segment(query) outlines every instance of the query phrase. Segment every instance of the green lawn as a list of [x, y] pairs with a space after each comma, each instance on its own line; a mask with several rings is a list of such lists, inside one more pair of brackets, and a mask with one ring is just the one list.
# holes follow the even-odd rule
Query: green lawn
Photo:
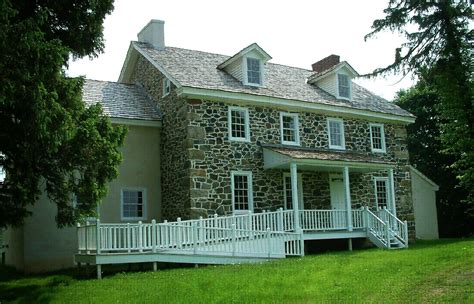
[[151, 303], [207, 303], [211, 302], [224, 303], [316, 303], [320, 302], [403, 303], [449, 302], [456, 303], [474, 303], [474, 238], [461, 240], [445, 240], [433, 242], [419, 242], [407, 250], [394, 250], [390, 251], [378, 249], [361, 250], [352, 252], [336, 252], [289, 259], [256, 265], [211, 266], [196, 268], [182, 268], [161, 270], [157, 272], [142, 272], [109, 274], [102, 280], [84, 278], [75, 271], [38, 276], [21, 276], [6, 268], [0, 268], [0, 303], [77, 303]]

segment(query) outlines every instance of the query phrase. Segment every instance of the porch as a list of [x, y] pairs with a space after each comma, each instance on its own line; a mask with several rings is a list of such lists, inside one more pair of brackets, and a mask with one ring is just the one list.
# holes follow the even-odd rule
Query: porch
[[376, 246], [386, 248], [403, 248], [408, 246], [407, 224], [398, 220], [387, 208], [374, 213], [368, 209], [353, 210], [349, 213], [345, 210], [283, 210], [281, 207], [278, 211], [219, 217], [215, 214], [212, 218], [191, 220], [158, 223], [154, 220], [150, 223], [104, 224], [99, 221], [82, 226], [78, 224], [78, 252], [75, 256], [76, 263], [97, 264], [97, 276], [101, 277], [101, 265], [106, 264], [150, 262], [165, 262], [203, 264], [219, 264], [252, 263], [281, 258], [304, 255], [304, 240], [310, 240], [344, 238], [369, 238]]

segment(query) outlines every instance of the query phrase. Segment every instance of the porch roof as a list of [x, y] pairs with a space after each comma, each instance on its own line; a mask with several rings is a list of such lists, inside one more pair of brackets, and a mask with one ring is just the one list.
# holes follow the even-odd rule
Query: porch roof
[[264, 160], [264, 169], [288, 169], [292, 162], [296, 163], [300, 169], [323, 171], [338, 171], [346, 166], [354, 171], [365, 172], [379, 170], [385, 170], [395, 167], [391, 163], [384, 161], [375, 159], [372, 157], [361, 153], [342, 151], [331, 151], [315, 149], [283, 146], [279, 145], [262, 145]]

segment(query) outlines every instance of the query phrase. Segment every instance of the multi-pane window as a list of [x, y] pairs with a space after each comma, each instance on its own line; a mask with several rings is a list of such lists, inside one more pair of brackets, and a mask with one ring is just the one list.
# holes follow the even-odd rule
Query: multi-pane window
[[348, 98], [350, 98], [350, 80], [348, 75], [342, 74], [337, 74], [338, 78], [338, 87], [339, 97]]
[[384, 126], [381, 124], [370, 124], [371, 147], [373, 153], [374, 152], [385, 152], [386, 150], [385, 145]]
[[[290, 173], [284, 173], [283, 178], [284, 201], [284, 207], [287, 209], [293, 209], [292, 199], [292, 186], [291, 177]], [[303, 209], [302, 194], [302, 175], [300, 174], [299, 173], [297, 178], [298, 184], [298, 195], [299, 209], [301, 210]]]
[[280, 115], [280, 124], [281, 140], [282, 144], [299, 145], [299, 131], [298, 114], [283, 113], [283, 111]]
[[249, 122], [248, 113], [248, 109], [244, 108], [234, 107], [229, 107], [228, 117], [229, 131], [229, 139], [237, 141], [250, 141]]
[[231, 172], [232, 188], [232, 200], [234, 209], [234, 213], [239, 213], [246, 212], [253, 209], [252, 179], [252, 172]]
[[122, 219], [141, 219], [145, 217], [144, 213], [145, 201], [145, 190], [134, 190], [130, 189], [128, 190], [122, 190]]
[[376, 206], [381, 208], [388, 207], [388, 179], [386, 178], [375, 178], [375, 190], [376, 202]]
[[165, 78], [163, 80], [163, 97], [168, 95], [170, 93], [171, 89], [171, 84], [169, 79]]
[[332, 149], [339, 149], [344, 150], [345, 148], [344, 131], [343, 120], [339, 119], [328, 119], [328, 128], [329, 144], [329, 148]]
[[247, 57], [247, 82], [250, 84], [254, 84], [261, 85], [261, 77], [260, 60], [253, 58], [251, 58]]

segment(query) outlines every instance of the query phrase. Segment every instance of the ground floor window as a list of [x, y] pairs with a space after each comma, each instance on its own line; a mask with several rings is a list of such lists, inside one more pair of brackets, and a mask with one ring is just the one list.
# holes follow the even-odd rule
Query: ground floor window
[[232, 197], [233, 209], [235, 214], [244, 213], [249, 211], [253, 211], [253, 202], [252, 177], [252, 173], [248, 171], [232, 171], [231, 174]]
[[[284, 173], [283, 176], [283, 180], [284, 202], [284, 208], [288, 210], [293, 209], [292, 200], [292, 191], [291, 178], [291, 174], [289, 173]], [[302, 194], [302, 176], [299, 172], [297, 176], [298, 189], [298, 193], [299, 209], [301, 210], [303, 209]]]
[[388, 204], [388, 178], [380, 177], [376, 177], [375, 180], [375, 188], [376, 206], [380, 208], [389, 207]]
[[122, 189], [121, 198], [122, 208], [122, 219], [132, 219], [137, 220], [146, 218], [145, 217], [146, 193], [145, 189]]

